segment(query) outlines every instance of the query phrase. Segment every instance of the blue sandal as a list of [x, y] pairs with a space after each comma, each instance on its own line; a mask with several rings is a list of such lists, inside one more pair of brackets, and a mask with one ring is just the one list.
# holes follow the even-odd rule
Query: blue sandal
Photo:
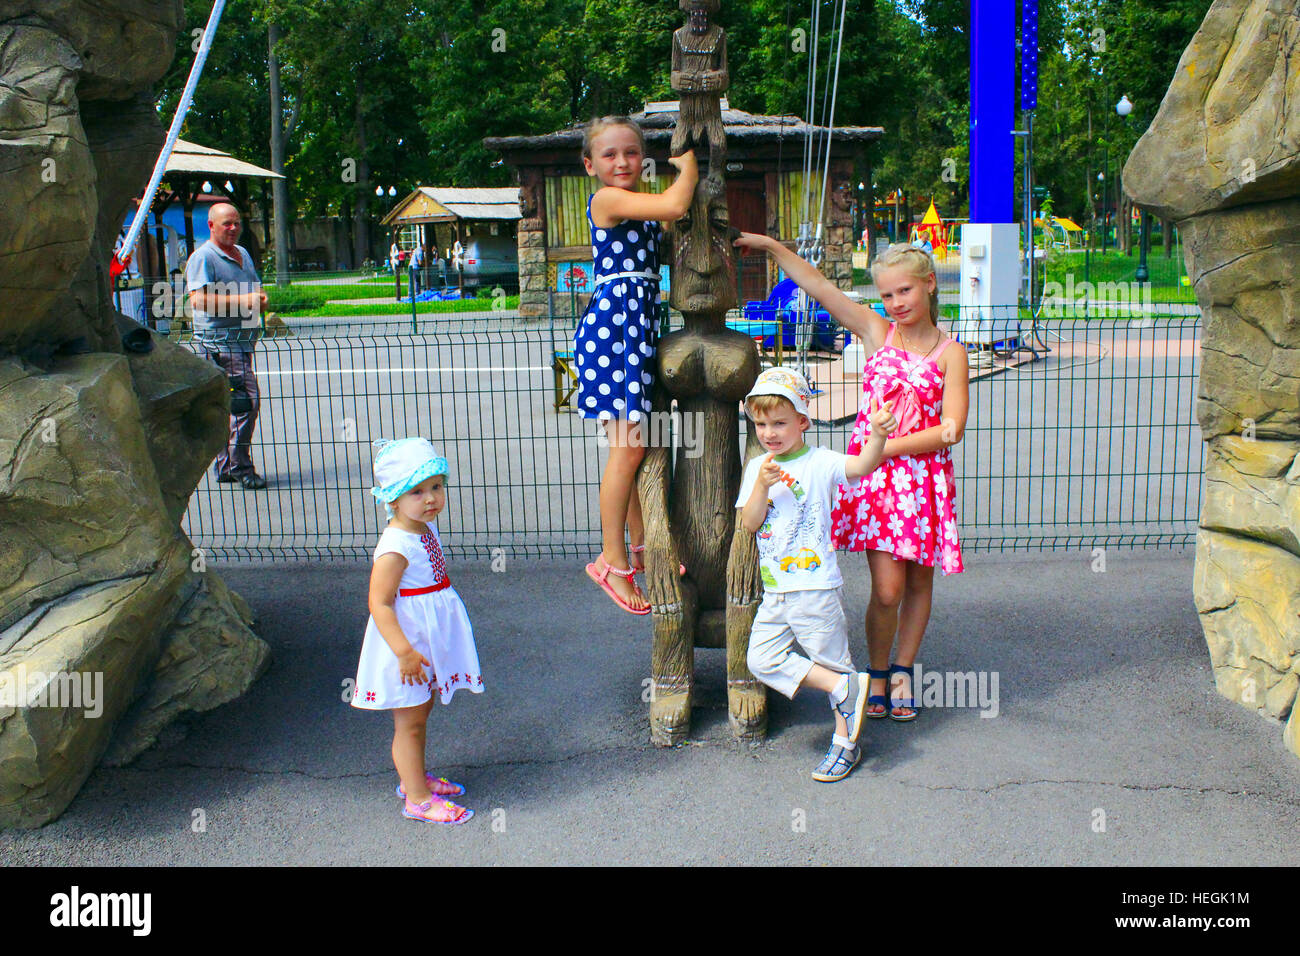
[[845, 719], [849, 743], [856, 743], [860, 734], [866, 706], [865, 696], [868, 687], [865, 675], [858, 673], [850, 673], [845, 675], [848, 681], [848, 689], [844, 701], [832, 708]]
[[852, 741], [835, 733], [832, 738], [832, 744], [822, 761], [812, 773], [812, 778], [819, 782], [833, 782], [844, 778], [850, 773], [861, 757], [861, 747], [854, 746]]
[[[906, 698], [899, 698], [895, 700], [892, 696], [893, 674], [902, 673], [909, 675], [909, 687], [912, 682], [914, 664], [910, 666], [895, 664], [891, 664], [889, 668], [890, 689], [889, 708], [888, 713], [891, 719], [901, 722], [907, 722], [916, 719], [919, 709], [914, 698], [915, 688], [911, 687], [913, 696]], [[898, 715], [893, 711], [900, 708], [910, 710], [911, 714]]]
[[888, 693], [890, 670], [886, 669], [878, 670], [873, 670], [869, 668], [867, 672], [870, 679], [886, 680], [886, 694], [870, 695], [867, 700], [867, 708], [878, 705], [884, 708], [881, 712], [877, 713], [868, 709], [865, 716], [871, 719], [882, 719], [889, 716], [891, 708]]

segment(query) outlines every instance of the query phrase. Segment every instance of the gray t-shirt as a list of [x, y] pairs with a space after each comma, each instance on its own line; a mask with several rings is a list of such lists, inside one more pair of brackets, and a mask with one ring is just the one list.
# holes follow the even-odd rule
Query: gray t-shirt
[[[186, 267], [186, 293], [192, 292], [211, 285], [209, 291], [224, 295], [242, 295], [261, 289], [261, 283], [248, 250], [236, 245], [239, 261], [223, 252], [211, 239], [202, 245], [189, 257]], [[226, 315], [213, 315], [198, 309], [193, 310], [194, 340], [200, 344], [218, 348], [237, 348], [247, 352], [252, 350], [260, 333], [261, 317], [257, 313], [241, 315], [238, 309], [231, 308]]]

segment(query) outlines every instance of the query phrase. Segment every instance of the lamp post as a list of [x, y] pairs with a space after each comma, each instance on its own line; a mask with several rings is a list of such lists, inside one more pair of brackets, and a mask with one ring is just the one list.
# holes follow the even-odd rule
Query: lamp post
[[1098, 173], [1098, 180], [1101, 184], [1102, 193], [1101, 198], [1101, 253], [1105, 253], [1107, 241], [1107, 225], [1108, 203], [1107, 181], [1108, 163], [1108, 147], [1104, 157], [1104, 170]]
[[[1134, 277], [1139, 283], [1146, 282], [1150, 276], [1147, 264], [1147, 255], [1149, 247], [1149, 213], [1144, 209], [1141, 214], [1140, 225], [1139, 252], [1139, 260]], [[1126, 119], [1132, 113], [1133, 104], [1125, 94], [1116, 105], [1116, 111], [1120, 117]], [[1124, 228], [1128, 227], [1127, 220]]]
[[[401, 297], [401, 291], [400, 272], [395, 262], [390, 262], [394, 274], [395, 282], [395, 299], [400, 301]], [[378, 199], [382, 199], [385, 194], [385, 190], [382, 185], [378, 185], [375, 190], [375, 194]], [[389, 186], [386, 193], [390, 201], [394, 199], [396, 195], [396, 191], [395, 186]]]

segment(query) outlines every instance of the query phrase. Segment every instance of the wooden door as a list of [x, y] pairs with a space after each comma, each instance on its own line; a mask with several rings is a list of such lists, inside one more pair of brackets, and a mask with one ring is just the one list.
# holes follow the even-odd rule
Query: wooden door
[[[765, 192], [762, 177], [744, 177], [728, 180], [727, 185], [727, 200], [731, 226], [742, 231], [761, 234], [766, 232]], [[767, 256], [738, 256], [737, 266], [739, 271], [740, 301], [742, 308], [745, 302], [764, 299], [768, 293], [767, 274]]]

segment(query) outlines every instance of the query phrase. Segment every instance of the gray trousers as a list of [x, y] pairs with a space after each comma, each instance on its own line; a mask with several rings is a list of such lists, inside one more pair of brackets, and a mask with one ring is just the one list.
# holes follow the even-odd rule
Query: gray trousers
[[241, 376], [251, 403], [250, 411], [230, 415], [231, 435], [226, 447], [219, 452], [215, 461], [215, 471], [217, 476], [239, 477], [256, 472], [251, 456], [251, 444], [260, 408], [260, 392], [253, 368], [253, 353], [235, 346], [218, 349], [208, 346], [204, 346], [209, 358], [225, 371], [227, 376]]

